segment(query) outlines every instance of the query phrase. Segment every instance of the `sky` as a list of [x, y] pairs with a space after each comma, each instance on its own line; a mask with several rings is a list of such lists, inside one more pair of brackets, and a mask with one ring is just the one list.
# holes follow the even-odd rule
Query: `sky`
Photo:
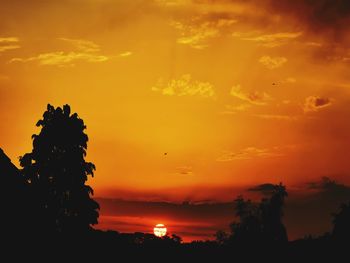
[[[348, 150], [350, 146], [350, 77], [349, 73], [350, 59], [350, 2], [346, 0], [261, 0], [257, 1], [227, 0], [68, 0], [38, 1], [2, 0], [0, 8], [0, 146], [17, 166], [19, 156], [32, 150], [31, 134], [40, 132], [35, 126], [49, 103], [57, 107], [67, 103], [86, 122], [89, 139], [87, 159], [97, 166], [96, 176], [88, 181], [102, 205], [100, 227], [126, 231], [150, 231], [159, 220], [177, 227], [174, 232], [181, 232], [187, 241], [198, 235], [212, 236], [214, 229], [230, 224], [230, 210], [224, 205], [257, 184], [284, 182], [290, 194], [290, 210], [299, 216], [317, 203], [321, 195], [328, 193], [329, 188], [324, 186], [323, 176], [334, 179], [332, 191], [341, 189], [339, 201], [349, 197], [347, 189], [350, 169]], [[302, 231], [317, 233], [327, 230], [329, 218], [324, 213], [322, 218], [310, 219], [309, 229], [298, 229], [290, 222], [291, 236], [302, 235]], [[216, 204], [221, 212], [213, 213], [222, 216], [201, 218], [201, 208], [187, 209], [185, 201], [193, 205]], [[157, 207], [155, 216], [137, 208], [140, 203]], [[176, 217], [173, 212], [180, 208], [187, 217]], [[194, 225], [203, 227], [195, 233], [190, 233]], [[315, 229], [313, 220], [322, 221]]]

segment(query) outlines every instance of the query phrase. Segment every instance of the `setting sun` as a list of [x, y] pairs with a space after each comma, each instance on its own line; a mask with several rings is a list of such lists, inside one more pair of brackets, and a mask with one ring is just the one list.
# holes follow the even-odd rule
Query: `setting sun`
[[154, 228], [154, 235], [158, 237], [162, 237], [166, 235], [167, 233], [167, 229], [164, 224], [157, 224]]

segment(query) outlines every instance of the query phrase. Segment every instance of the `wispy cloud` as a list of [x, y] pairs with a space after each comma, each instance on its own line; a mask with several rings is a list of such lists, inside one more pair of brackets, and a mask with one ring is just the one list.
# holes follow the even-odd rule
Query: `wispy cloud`
[[58, 52], [53, 52], [40, 54], [36, 56], [27, 58], [14, 58], [9, 61], [12, 62], [25, 62], [36, 61], [41, 65], [46, 65], [67, 66], [74, 66], [76, 62], [81, 61], [93, 63], [108, 61], [108, 57], [101, 55], [86, 53], [69, 52], [57, 51]]
[[177, 40], [177, 43], [191, 46], [192, 48], [201, 49], [205, 48], [209, 46], [208, 41], [210, 39], [220, 36], [222, 31], [227, 27], [238, 22], [234, 19], [227, 19], [223, 18], [217, 19], [213, 21], [210, 20], [204, 21], [199, 17], [194, 19], [187, 23], [178, 21], [173, 21], [169, 24], [180, 32], [180, 36]]
[[303, 107], [304, 112], [316, 112], [320, 110], [321, 109], [328, 107], [332, 105], [332, 99], [326, 97], [314, 96], [310, 96], [306, 98]]
[[259, 60], [259, 62], [269, 69], [275, 69], [280, 67], [288, 61], [287, 58], [283, 57], [278, 57], [262, 56]]
[[251, 91], [253, 92], [245, 92], [242, 90], [240, 85], [236, 85], [231, 88], [230, 95], [232, 96], [248, 102], [255, 105], [266, 105], [268, 100], [271, 100], [271, 96], [269, 95], [265, 92]]
[[159, 5], [170, 6], [178, 6], [187, 4], [192, 1], [186, 0], [154, 0], [155, 3]]
[[281, 32], [270, 34], [262, 34], [258, 32], [248, 32], [244, 33], [240, 32], [235, 32], [231, 35], [234, 37], [237, 37], [243, 40], [255, 42], [259, 45], [266, 47], [270, 47], [270, 48], [279, 46], [284, 45], [293, 40], [300, 37], [302, 34], [302, 32]]
[[121, 53], [120, 52], [119, 57], [128, 57], [132, 55], [134, 53], [130, 51], [126, 51]]
[[266, 148], [249, 147], [237, 152], [228, 151], [224, 151], [220, 157], [216, 159], [221, 162], [226, 162], [236, 160], [244, 160], [260, 158], [266, 158], [283, 156], [284, 155], [280, 152], [278, 147], [275, 147], [271, 149]]
[[9, 61], [12, 62], [30, 62], [35, 61], [39, 63], [39, 65], [64, 66], [74, 66], [76, 62], [85, 62], [94, 63], [103, 62], [109, 60], [109, 57], [99, 54], [100, 46], [91, 41], [79, 39], [60, 38], [58, 39], [70, 44], [74, 46], [75, 51], [65, 52], [67, 51], [57, 51], [44, 53], [34, 56], [26, 58], [14, 58]]
[[225, 114], [237, 114], [239, 112], [243, 112], [250, 108], [251, 108], [251, 104], [248, 104], [244, 103], [246, 104], [232, 105], [225, 105], [225, 110], [220, 113]]
[[208, 82], [203, 82], [197, 81], [192, 79], [190, 74], [186, 74], [177, 79], [171, 79], [168, 83], [164, 84], [161, 78], [156, 85], [152, 87], [152, 91], [159, 92], [164, 95], [173, 96], [197, 96], [206, 98], [215, 96], [215, 92], [212, 85]]
[[91, 41], [80, 39], [58, 38], [61, 40], [71, 44], [79, 51], [89, 53], [96, 52], [100, 51], [100, 46], [95, 43]]
[[293, 121], [298, 119], [298, 117], [296, 116], [285, 115], [275, 114], [254, 114], [253, 116], [263, 119], [270, 120], [280, 120]]
[[0, 37], [0, 52], [4, 52], [4, 51], [16, 49], [20, 48], [19, 41], [20, 40], [16, 37]]

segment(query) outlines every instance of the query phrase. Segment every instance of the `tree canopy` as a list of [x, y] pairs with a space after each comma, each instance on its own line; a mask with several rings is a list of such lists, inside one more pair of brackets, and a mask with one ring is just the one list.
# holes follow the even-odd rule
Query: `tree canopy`
[[88, 136], [84, 132], [86, 127], [82, 119], [78, 117], [77, 113], [71, 114], [71, 110], [69, 105], [55, 108], [49, 104], [41, 119], [37, 122], [36, 126], [41, 127], [40, 133], [32, 135], [33, 143], [33, 148], [31, 152], [20, 157], [21, 172], [28, 183], [33, 197], [33, 208], [38, 215], [38, 227], [48, 231], [71, 233], [89, 230], [92, 224], [97, 224], [99, 205], [91, 197], [93, 194], [93, 189], [85, 184], [89, 175], [94, 176], [95, 165], [90, 162], [86, 162], [85, 159], [87, 148]]

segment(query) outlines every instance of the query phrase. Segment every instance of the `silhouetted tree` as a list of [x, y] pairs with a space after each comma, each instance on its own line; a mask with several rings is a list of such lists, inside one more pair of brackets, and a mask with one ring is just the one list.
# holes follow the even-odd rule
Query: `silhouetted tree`
[[260, 205], [262, 223], [263, 227], [263, 233], [266, 239], [270, 241], [287, 242], [287, 233], [282, 221], [283, 213], [284, 199], [289, 195], [286, 191], [286, 187], [281, 183], [274, 186], [270, 199], [263, 199]]
[[234, 201], [235, 209], [235, 213], [239, 220], [238, 222], [234, 222], [230, 225], [231, 233], [230, 241], [242, 244], [246, 243], [273, 242], [288, 242], [287, 233], [282, 221], [284, 201], [284, 199], [287, 195], [285, 186], [280, 183], [279, 185], [274, 185], [271, 193], [270, 191], [270, 198], [263, 198], [260, 203], [254, 203], [249, 200], [244, 200], [242, 196], [240, 196]]
[[350, 202], [347, 204], [342, 204], [339, 212], [333, 215], [333, 226], [332, 237], [338, 241], [350, 241]]
[[63, 109], [59, 107], [55, 108], [49, 104], [41, 119], [37, 122], [36, 126], [41, 127], [40, 133], [32, 136], [33, 142], [33, 147], [32, 152], [26, 154], [20, 158], [20, 164], [23, 168], [21, 171], [28, 183], [33, 197], [33, 212], [38, 214], [38, 227], [45, 231], [64, 233], [82, 232], [90, 229], [92, 224], [97, 224], [99, 204], [91, 198], [93, 191], [91, 187], [85, 185], [89, 175], [93, 175], [95, 168], [94, 164], [85, 161], [87, 147], [88, 137], [84, 132], [86, 128], [82, 119], [80, 119], [76, 113], [71, 114], [69, 105], [64, 105]]
[[236, 242], [244, 243], [249, 242], [253, 242], [251, 241], [258, 242], [261, 238], [261, 231], [260, 212], [256, 204], [255, 204], [249, 200], [244, 200], [242, 196], [238, 196], [238, 198], [234, 200], [234, 204], [236, 213], [235, 213], [239, 220], [239, 222], [233, 222], [230, 226], [232, 235], [231, 236], [231, 241]]

